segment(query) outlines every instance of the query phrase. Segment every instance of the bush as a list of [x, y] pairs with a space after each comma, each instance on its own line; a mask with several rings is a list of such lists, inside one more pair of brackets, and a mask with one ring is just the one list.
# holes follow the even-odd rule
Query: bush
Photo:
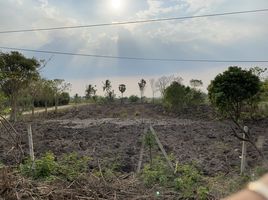
[[55, 162], [55, 158], [53, 154], [51, 153], [46, 153], [42, 158], [38, 159], [33, 162], [29, 159], [23, 164], [20, 165], [20, 170], [23, 175], [34, 178], [35, 179], [47, 179], [54, 175], [56, 175], [57, 163]]
[[81, 158], [75, 153], [68, 154], [64, 155], [63, 156], [60, 160], [56, 162], [55, 157], [53, 153], [46, 153], [44, 156], [39, 159], [37, 159], [33, 162], [29, 159], [23, 164], [20, 165], [20, 172], [24, 175], [30, 177], [34, 179], [44, 179], [49, 180], [54, 178], [52, 177], [59, 177], [64, 179], [68, 181], [72, 181], [76, 178], [78, 178], [80, 174], [86, 172], [88, 164], [89, 158], [87, 157], [81, 157]]
[[174, 82], [168, 87], [167, 87], [164, 93], [164, 105], [170, 109], [180, 110], [189, 106], [196, 105], [203, 103], [205, 100], [205, 93], [204, 95], [201, 91], [187, 87], [178, 82]]
[[80, 174], [82, 174], [86, 172], [88, 167], [88, 163], [90, 159], [89, 157], [84, 156], [80, 158], [77, 153], [72, 153], [70, 154], [65, 154], [58, 162], [58, 166], [57, 173], [62, 177], [67, 180], [72, 181], [77, 178]]
[[139, 101], [139, 97], [135, 95], [131, 95], [129, 98], [129, 100], [131, 103], [135, 103]]
[[153, 160], [152, 165], [148, 164], [145, 165], [141, 175], [141, 177], [143, 180], [146, 186], [151, 186], [154, 184], [159, 184], [163, 186], [167, 186], [169, 183], [169, 186], [172, 182], [173, 176], [174, 176], [171, 170], [170, 169], [163, 160], [159, 157], [158, 157], [154, 159]]
[[186, 164], [188, 165], [177, 165], [176, 170], [178, 172], [179, 176], [179, 178], [176, 178], [175, 181], [175, 188], [179, 191], [180, 191], [183, 197], [186, 198], [195, 198], [197, 194], [199, 200], [200, 199], [206, 199], [206, 198], [209, 193], [209, 192], [208, 188], [202, 186], [202, 176], [198, 170], [192, 165]]

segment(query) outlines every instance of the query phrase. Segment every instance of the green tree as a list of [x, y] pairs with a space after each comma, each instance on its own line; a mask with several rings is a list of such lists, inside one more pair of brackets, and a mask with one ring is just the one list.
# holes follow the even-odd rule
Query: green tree
[[146, 85], [146, 81], [143, 79], [141, 79], [141, 80], [138, 84], [140, 90], [141, 96], [141, 102], [142, 104], [142, 100], [143, 98]]
[[215, 79], [211, 83], [208, 88], [208, 92], [209, 98], [212, 104], [216, 106], [223, 114], [227, 115], [237, 122], [239, 121], [243, 107], [248, 105], [248, 101], [252, 99], [256, 95], [260, 92], [261, 84], [259, 77], [255, 75], [249, 70], [244, 70], [239, 67], [233, 66], [235, 67], [229, 67], [229, 69], [221, 74], [217, 75]]
[[[259, 77], [250, 70], [244, 70], [236, 66], [232, 66], [226, 71], [216, 76], [216, 78], [212, 81], [208, 88], [208, 92], [209, 98], [212, 104], [216, 106], [221, 112], [224, 116], [228, 116], [239, 130], [238, 131], [232, 127], [233, 135], [240, 140], [248, 142], [254, 147], [261, 157], [263, 157], [263, 155], [256, 145], [255, 140], [248, 130], [246, 132], [241, 124], [241, 114], [244, 108], [248, 106], [250, 101], [253, 99], [257, 100], [259, 99], [254, 97], [259, 94], [261, 87], [261, 83]], [[240, 134], [243, 133], [244, 137]]]
[[11, 105], [11, 112], [10, 119], [13, 121], [17, 121], [17, 106], [19, 94], [20, 91], [28, 86], [31, 80], [37, 78], [39, 74], [37, 70], [40, 66], [40, 62], [33, 58], [27, 58], [19, 52], [13, 52], [9, 53], [0, 53], [0, 86], [5, 95], [8, 97]]
[[164, 92], [164, 104], [170, 109], [177, 110], [177, 111], [190, 106], [198, 105], [204, 102], [204, 96], [205, 96], [201, 91], [194, 89], [191, 88], [187, 86], [187, 87], [180, 83], [175, 81], [169, 87], [168, 86]]
[[121, 103], [123, 103], [123, 94], [126, 90], [126, 85], [124, 84], [120, 84], [119, 86], [119, 90], [121, 93], [122, 94], [121, 99]]

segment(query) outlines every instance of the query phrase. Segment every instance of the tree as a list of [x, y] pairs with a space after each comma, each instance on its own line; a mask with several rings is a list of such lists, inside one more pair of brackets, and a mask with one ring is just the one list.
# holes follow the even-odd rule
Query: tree
[[90, 99], [94, 97], [96, 94], [97, 88], [96, 90], [96, 86], [97, 85], [93, 86], [90, 84], [89, 84], [86, 89], [86, 96], [85, 94], [86, 99]]
[[203, 84], [202, 80], [195, 79], [191, 79], [190, 82], [191, 87], [195, 88], [195, 90], [198, 86], [199, 87], [203, 86]]
[[178, 111], [184, 108], [186, 108], [190, 106], [198, 105], [204, 102], [204, 94], [200, 91], [193, 89], [187, 86], [187, 87], [180, 83], [175, 81], [171, 85], [167, 87], [164, 93], [164, 104], [170, 109], [176, 110]]
[[[240, 140], [248, 142], [256, 149], [261, 156], [263, 156], [259, 149], [257, 147], [253, 138], [249, 131], [245, 131], [241, 123], [241, 114], [244, 108], [248, 106], [248, 102], [257, 95], [258, 95], [261, 88], [261, 83], [259, 77], [250, 70], [244, 70], [236, 66], [232, 66], [226, 71], [221, 74], [217, 75], [215, 79], [211, 83], [208, 88], [208, 92], [209, 98], [212, 104], [221, 111], [224, 116], [228, 116], [232, 121], [238, 130], [238, 131], [232, 127], [233, 135]], [[243, 133], [244, 137], [239, 134]]]
[[259, 77], [255, 75], [250, 71], [244, 70], [239, 67], [233, 66], [235, 67], [229, 67], [229, 69], [221, 74], [217, 75], [215, 79], [211, 83], [208, 88], [208, 92], [209, 98], [212, 104], [216, 106], [222, 113], [226, 114], [231, 117], [237, 122], [239, 121], [243, 107], [247, 105], [248, 101], [255, 96], [259, 92], [261, 87], [261, 83]]
[[8, 97], [11, 105], [11, 111], [10, 120], [17, 121], [17, 104], [20, 91], [28, 86], [30, 81], [38, 77], [38, 73], [37, 69], [40, 67], [40, 63], [34, 58], [27, 58], [19, 52], [13, 52], [9, 53], [1, 53], [0, 56], [0, 86], [5, 95]]
[[123, 94], [126, 90], [126, 85], [124, 84], [120, 84], [119, 86], [119, 90], [121, 93], [122, 94], [121, 99], [121, 103], [123, 103]]
[[176, 77], [173, 75], [169, 75], [171, 76], [163, 76], [158, 79], [157, 80], [155, 84], [156, 84], [157, 91], [158, 90], [159, 90], [161, 94], [162, 97], [164, 97], [164, 93], [166, 89], [169, 85], [175, 81], [176, 82], [181, 83], [183, 79], [180, 77]]
[[46, 115], [47, 113], [48, 104], [53, 102], [53, 101], [55, 94], [54, 87], [53, 89], [54, 84], [52, 80], [50, 80], [42, 79], [42, 81], [41, 79], [42, 85], [40, 97], [41, 100], [44, 101], [45, 111]]
[[154, 104], [155, 94], [158, 90], [156, 84], [155, 79], [150, 79], [150, 84], [152, 92], [153, 102]]
[[114, 97], [115, 97], [114, 90], [110, 90], [112, 89], [111, 81], [110, 80], [106, 80], [103, 84], [103, 91], [106, 91], [106, 97], [107, 97], [109, 101], [113, 101]]
[[140, 90], [141, 96], [141, 104], [142, 102], [142, 101], [145, 89], [146, 85], [146, 81], [143, 79], [141, 79], [141, 80], [138, 84]]
[[54, 79], [52, 82], [52, 87], [54, 92], [55, 104], [55, 112], [57, 113], [59, 102], [59, 96], [64, 92], [69, 90], [71, 86], [71, 84], [70, 83], [66, 83], [63, 79]]

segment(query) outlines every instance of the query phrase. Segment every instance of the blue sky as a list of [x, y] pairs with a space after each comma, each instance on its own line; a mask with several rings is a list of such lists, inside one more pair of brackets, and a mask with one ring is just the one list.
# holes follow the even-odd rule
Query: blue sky
[[[229, 59], [267, 60], [268, 45], [268, 12], [264, 13], [196, 19], [167, 22], [106, 27], [100, 27], [71, 30], [64, 30], [45, 32], [17, 33], [0, 35], [0, 46], [46, 50], [62, 51], [78, 53], [141, 57], [191, 59]], [[173, 17], [258, 9], [268, 8], [268, 0], [238, 0], [234, 1], [226, 0], [122, 0], [119, 9], [112, 5], [114, 0], [3, 0], [0, 3], [0, 30], [23, 29], [41, 27], [47, 27], [105, 23], [167, 17]], [[72, 94], [77, 92], [83, 96], [86, 84], [95, 84], [99, 87], [98, 91], [101, 95], [101, 82], [108, 78], [112, 81], [115, 91], [120, 83], [125, 83], [127, 87], [126, 95], [138, 94], [138, 87], [137, 82], [142, 78], [149, 79], [172, 74], [183, 77], [185, 85], [192, 78], [202, 79], [205, 84], [204, 89], [217, 73], [221, 72], [230, 65], [238, 65], [242, 67], [256, 66], [258, 64], [228, 63], [200, 63], [136, 61], [103, 59], [55, 55], [42, 72], [43, 76], [51, 79], [56, 78], [63, 78], [72, 84]], [[37, 54], [22, 52], [29, 57], [34, 56], [39, 59], [47, 59], [52, 55], [46, 54]], [[148, 84], [145, 95], [150, 96], [151, 92]]]

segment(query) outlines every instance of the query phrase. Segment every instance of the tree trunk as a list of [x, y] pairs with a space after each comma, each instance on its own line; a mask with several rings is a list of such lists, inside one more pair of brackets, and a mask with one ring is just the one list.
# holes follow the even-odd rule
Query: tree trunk
[[59, 112], [58, 111], [58, 95], [56, 95], [55, 98], [55, 113]]
[[32, 107], [31, 105], [32, 109], [32, 117], [34, 117], [35, 108], [34, 105], [34, 99], [32, 102]]
[[47, 116], [48, 110], [47, 105], [47, 101], [45, 101], [45, 113]]
[[11, 109], [10, 120], [14, 122], [17, 122], [17, 98], [15, 92], [11, 97]]

